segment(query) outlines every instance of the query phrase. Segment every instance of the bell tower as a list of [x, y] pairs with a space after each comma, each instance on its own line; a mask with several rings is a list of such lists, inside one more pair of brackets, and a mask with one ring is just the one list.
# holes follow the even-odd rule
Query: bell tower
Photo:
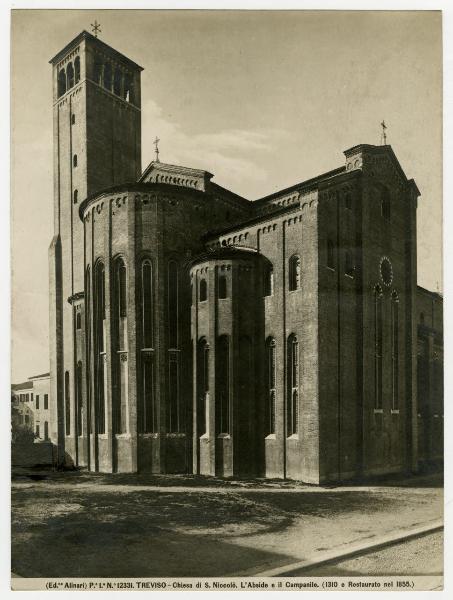
[[49, 250], [50, 268], [50, 357], [51, 391], [55, 408], [52, 436], [53, 441], [58, 443], [60, 462], [66, 453], [80, 465], [86, 464], [83, 440], [88, 424], [82, 412], [82, 404], [86, 393], [83, 374], [86, 367], [84, 363], [85, 344], [84, 287], [84, 250], [83, 227], [79, 215], [80, 204], [86, 198], [104, 189], [120, 184], [137, 181], [141, 173], [141, 101], [140, 78], [142, 68], [128, 58], [86, 31], [83, 31], [51, 59], [53, 90], [54, 223], [54, 236]]

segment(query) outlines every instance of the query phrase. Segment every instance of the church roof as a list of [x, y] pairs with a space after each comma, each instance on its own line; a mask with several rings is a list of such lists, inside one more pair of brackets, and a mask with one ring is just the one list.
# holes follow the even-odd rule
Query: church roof
[[54, 65], [60, 61], [72, 48], [76, 46], [84, 39], [90, 40], [102, 49], [107, 50], [110, 54], [114, 55], [120, 60], [129, 64], [136, 69], [143, 70], [143, 68], [133, 61], [104, 42], [87, 31], [83, 30], [48, 62]]

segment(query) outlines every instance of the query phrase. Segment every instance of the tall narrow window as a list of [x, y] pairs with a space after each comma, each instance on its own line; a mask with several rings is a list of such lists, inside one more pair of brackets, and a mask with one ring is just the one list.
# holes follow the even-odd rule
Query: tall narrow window
[[207, 408], [207, 398], [209, 390], [209, 347], [205, 338], [203, 338], [198, 342], [197, 349], [197, 426], [198, 436], [204, 435], [207, 431], [207, 418], [206, 414]]
[[44, 423], [44, 438], [46, 441], [49, 440], [49, 430], [48, 423], [46, 420]]
[[96, 266], [95, 287], [94, 291], [95, 309], [95, 327], [94, 331], [95, 337], [95, 366], [96, 370], [95, 381], [95, 423], [97, 433], [101, 434], [105, 433], [105, 383], [106, 367], [105, 363], [106, 359], [105, 348], [105, 274], [103, 262], [99, 262]]
[[103, 80], [104, 87], [108, 90], [111, 91], [112, 85], [112, 68], [111, 63], [107, 62], [104, 67]]
[[350, 277], [354, 277], [355, 269], [353, 254], [351, 250], [346, 250], [345, 255], [345, 275], [346, 275]]
[[115, 94], [119, 96], [121, 95], [121, 91], [122, 75], [120, 68], [116, 68], [114, 74], [114, 83], [113, 90]]
[[380, 286], [376, 286], [374, 292], [374, 300], [375, 344], [375, 409], [382, 409], [382, 385], [383, 379], [382, 375], [383, 331], [383, 317], [382, 310], [383, 296]]
[[76, 168], [78, 164], [78, 161], [77, 154], [74, 154], [73, 157], [73, 167]]
[[384, 219], [389, 220], [391, 215], [390, 208], [390, 195], [389, 190], [386, 188], [382, 190], [381, 195], [381, 214]]
[[168, 264], [168, 314], [169, 348], [178, 348], [178, 269], [176, 261], [171, 260]]
[[58, 76], [58, 97], [62, 96], [66, 91], [66, 73], [64, 69], [63, 69], [59, 71]]
[[80, 80], [80, 57], [76, 57], [74, 63], [74, 68], [75, 84], [77, 84]]
[[112, 379], [112, 406], [113, 428], [114, 432], [118, 434], [126, 432], [127, 389], [127, 301], [126, 266], [122, 257], [115, 259], [114, 266], [114, 288], [112, 320], [113, 349], [115, 354], [112, 358], [114, 369]]
[[82, 362], [78, 361], [76, 369], [76, 410], [77, 418], [76, 422], [77, 428], [77, 434], [78, 436], [82, 435]]
[[263, 296], [272, 296], [274, 291], [274, 273], [272, 264], [269, 263], [265, 265], [263, 273]]
[[71, 407], [70, 406], [70, 381], [69, 372], [65, 370], [64, 383], [65, 407], [65, 429], [66, 437], [70, 435], [71, 416], [70, 411]]
[[145, 259], [142, 264], [142, 288], [141, 292], [142, 298], [142, 326], [143, 348], [153, 348], [153, 275], [152, 264], [149, 259]]
[[154, 305], [153, 270], [151, 260], [147, 258], [143, 260], [141, 268], [141, 298], [142, 320], [141, 343], [142, 347], [141, 360], [141, 395], [138, 410], [138, 428], [140, 433], [156, 433], [159, 429], [156, 406], [155, 391], [154, 354], [153, 350], [154, 342], [153, 338], [154, 314], [153, 316]]
[[350, 193], [348, 191], [345, 195], [345, 208], [349, 210], [353, 209], [352, 208], [352, 198]]
[[207, 285], [206, 278], [205, 280], [204, 278], [200, 280], [199, 287], [199, 302], [203, 302], [207, 300]]
[[125, 101], [131, 102], [132, 100], [131, 94], [132, 90], [132, 81], [131, 76], [127, 73], [126, 73], [124, 78], [123, 97]]
[[73, 126], [76, 122], [76, 118], [74, 112], [71, 116], [71, 123]]
[[78, 190], [76, 190], [78, 189], [74, 190], [73, 195], [73, 203], [76, 204], [78, 203]]
[[330, 269], [334, 269], [335, 267], [334, 245], [334, 244], [331, 239], [327, 239], [327, 265]]
[[154, 363], [154, 354], [150, 351], [142, 353], [142, 397], [138, 409], [138, 429], [139, 433], [154, 433], [158, 431], [158, 425], [156, 408], [155, 403]]
[[74, 69], [72, 63], [69, 63], [67, 67], [67, 88], [68, 90], [74, 86]]
[[44, 394], [44, 409], [48, 410], [48, 394]]
[[39, 409], [40, 408], [39, 395], [36, 395], [36, 409]]
[[230, 434], [230, 404], [229, 361], [229, 341], [227, 336], [221, 336], [218, 341], [217, 372], [216, 385], [217, 407], [216, 412], [218, 416], [218, 434]]
[[290, 258], [289, 265], [289, 290], [292, 291], [300, 289], [301, 277], [301, 262], [299, 256], [295, 255]]
[[36, 426], [35, 434], [38, 439], [40, 436], [40, 427], [38, 423]]
[[399, 306], [399, 300], [397, 292], [393, 292], [391, 300], [392, 312], [391, 318], [392, 320], [392, 408], [395, 410], [399, 409], [399, 316], [398, 312]]
[[169, 351], [168, 374], [168, 392], [169, 400], [167, 414], [167, 430], [171, 433], [175, 433], [180, 431], [180, 427], [179, 394], [179, 352], [175, 351]]
[[227, 279], [225, 275], [220, 275], [218, 279], [218, 295], [219, 299], [223, 299], [227, 298], [228, 294], [227, 293]]
[[287, 385], [287, 436], [298, 434], [299, 405], [298, 407], [299, 384], [299, 345], [297, 337], [295, 335], [291, 335], [288, 339], [288, 362]]
[[267, 413], [266, 434], [274, 434], [276, 429], [276, 341], [272, 338], [267, 341]]
[[119, 259], [117, 262], [116, 276], [117, 278], [117, 297], [119, 317], [121, 318], [127, 316], [127, 299], [126, 276], [126, 267], [123, 260]]
[[94, 81], [99, 85], [103, 85], [103, 64], [100, 62], [95, 62], [94, 69]]
[[77, 330], [81, 330], [81, 312], [79, 311], [77, 312], [76, 313], [76, 328]]

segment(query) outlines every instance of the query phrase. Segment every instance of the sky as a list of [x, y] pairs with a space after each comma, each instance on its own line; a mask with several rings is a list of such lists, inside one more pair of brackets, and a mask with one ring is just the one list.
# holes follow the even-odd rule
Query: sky
[[48, 247], [53, 234], [52, 130], [51, 57], [96, 19], [102, 24], [100, 38], [145, 68], [142, 74], [142, 169], [154, 158], [153, 139], [158, 135], [161, 161], [209, 170], [214, 176], [214, 181], [252, 200], [345, 164], [343, 151], [359, 143], [380, 144], [380, 122], [385, 119], [389, 141], [408, 178], [414, 178], [421, 192], [418, 211], [418, 283], [426, 288], [442, 291], [442, 109], [441, 18], [439, 12], [182, 11], [18, 10], [12, 12], [11, 55], [12, 76], [11, 103], [12, 116], [11, 147], [12, 381], [17, 382], [48, 369]]

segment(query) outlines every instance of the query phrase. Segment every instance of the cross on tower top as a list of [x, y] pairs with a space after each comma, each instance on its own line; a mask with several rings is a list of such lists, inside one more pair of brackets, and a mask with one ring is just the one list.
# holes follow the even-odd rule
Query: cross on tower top
[[384, 120], [381, 123], [382, 130], [381, 139], [381, 145], [386, 145], [387, 141], [387, 137], [386, 132], [387, 127]]
[[100, 23], [97, 22], [97, 20], [95, 20], [94, 24], [91, 24], [92, 30], [93, 33], [95, 37], [98, 37], [98, 31], [100, 34], [101, 30], [100, 27]]
[[159, 151], [158, 144], [160, 141], [160, 140], [156, 135], [156, 137], [153, 143], [155, 146], [155, 153], [156, 155], [155, 162], [159, 163], [160, 162], [159, 157]]

